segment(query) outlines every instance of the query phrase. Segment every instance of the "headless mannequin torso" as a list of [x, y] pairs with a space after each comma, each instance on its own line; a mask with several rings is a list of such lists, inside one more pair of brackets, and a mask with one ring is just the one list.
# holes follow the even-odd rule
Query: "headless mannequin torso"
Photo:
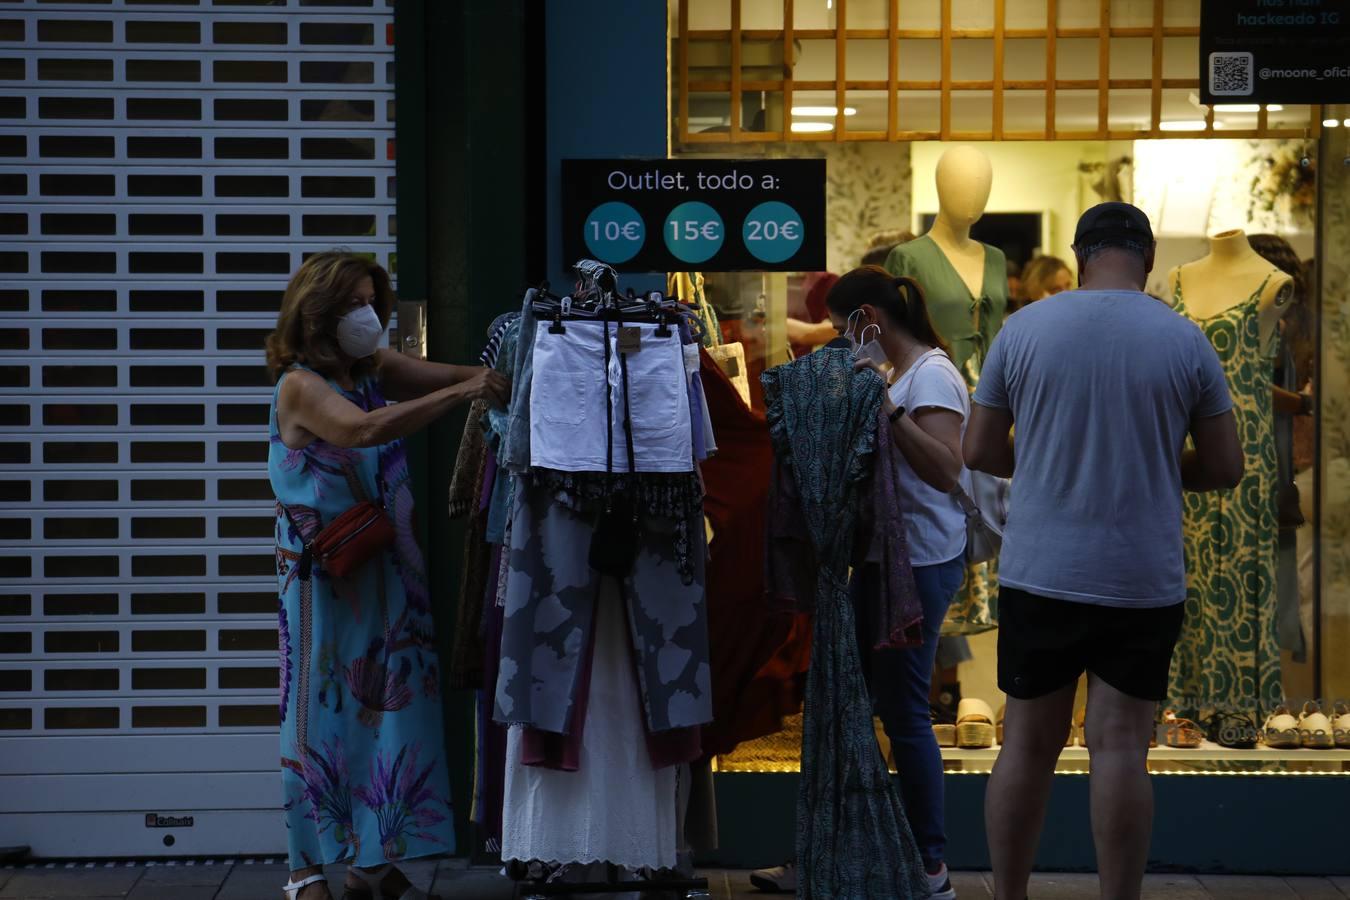
[[939, 202], [939, 213], [927, 236], [940, 248], [973, 296], [978, 297], [983, 287], [986, 246], [970, 238], [970, 229], [983, 215], [992, 188], [992, 167], [987, 157], [977, 149], [967, 146], [957, 146], [945, 152], [939, 160], [936, 170], [936, 183]]
[[1292, 296], [1292, 278], [1256, 253], [1241, 230], [1229, 230], [1210, 237], [1211, 252], [1200, 260], [1174, 268], [1168, 275], [1169, 297], [1174, 297], [1179, 283], [1187, 312], [1195, 319], [1213, 318], [1247, 299], [1268, 278], [1257, 306], [1262, 346], [1271, 346], [1279, 320], [1284, 313]]

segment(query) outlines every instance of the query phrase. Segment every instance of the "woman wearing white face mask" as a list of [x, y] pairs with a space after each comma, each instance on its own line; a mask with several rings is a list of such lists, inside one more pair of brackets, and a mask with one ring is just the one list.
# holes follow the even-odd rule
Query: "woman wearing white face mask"
[[[956, 897], [946, 873], [942, 758], [931, 726], [929, 694], [940, 629], [949, 606], [963, 581], [967, 520], [950, 491], [966, 478], [960, 443], [970, 409], [969, 391], [931, 323], [921, 287], [910, 278], [895, 278], [879, 266], [865, 266], [843, 275], [826, 299], [834, 325], [854, 336], [856, 365], [876, 368], [890, 384], [882, 400], [892, 437], [903, 458], [898, 474], [897, 494], [904, 520], [910, 559], [923, 612], [923, 643], [916, 647], [878, 652], [872, 662], [871, 686], [876, 711], [891, 742], [907, 817], [924, 861], [932, 897], [945, 900]], [[855, 582], [855, 599], [868, 593]]]
[[277, 499], [276, 544], [279, 587], [280, 691], [282, 781], [291, 874], [286, 900], [332, 900], [321, 866], [341, 862], [349, 863], [343, 900], [426, 900], [391, 863], [453, 851], [452, 813], [443, 743], [437, 657], [423, 560], [412, 531], [412, 492], [403, 440], [456, 406], [481, 398], [501, 407], [509, 400], [510, 383], [492, 370], [417, 361], [379, 347], [395, 301], [384, 269], [355, 255], [333, 252], [314, 255], [291, 277], [276, 328], [267, 340], [267, 360], [276, 384], [270, 420], [269, 476]]

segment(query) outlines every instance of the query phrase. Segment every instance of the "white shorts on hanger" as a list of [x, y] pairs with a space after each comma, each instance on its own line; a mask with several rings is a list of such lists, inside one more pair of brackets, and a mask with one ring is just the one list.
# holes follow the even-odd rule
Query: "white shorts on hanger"
[[[605, 323], [573, 319], [563, 323], [565, 334], [551, 334], [548, 322], [540, 320], [535, 333], [530, 404], [530, 466], [575, 472], [605, 472], [607, 460], [606, 391], [612, 405], [612, 471], [629, 471], [624, 424], [623, 380], [618, 355], [618, 325], [609, 322], [610, 364], [606, 371], [604, 343]], [[669, 325], [670, 337], [657, 337], [658, 324], [624, 325], [639, 332], [638, 351], [627, 353], [629, 400], [636, 472], [687, 473], [693, 469], [691, 414], [683, 351], [677, 324]]]

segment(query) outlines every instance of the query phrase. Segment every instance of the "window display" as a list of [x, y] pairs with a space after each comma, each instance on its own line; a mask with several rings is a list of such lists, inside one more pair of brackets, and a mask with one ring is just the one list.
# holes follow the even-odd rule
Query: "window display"
[[[1313, 222], [1280, 204], [1252, 208], [1246, 195], [1230, 196], [1224, 186], [1261, 174], [1272, 145], [1248, 141], [1141, 141], [989, 144], [967, 149], [992, 161], [989, 212], [1046, 207], [1044, 183], [1073, 184], [1067, 208], [1082, 209], [1104, 198], [1106, 186], [1141, 205], [1158, 225], [1158, 262], [1149, 290], [1201, 326], [1224, 360], [1247, 443], [1247, 475], [1238, 490], [1187, 499], [1188, 618], [1175, 658], [1167, 703], [1159, 705], [1157, 739], [1149, 764], [1157, 771], [1350, 771], [1340, 694], [1350, 693], [1350, 681], [1335, 679], [1328, 653], [1334, 612], [1313, 576], [1318, 529], [1333, 523], [1316, 517], [1315, 474], [1324, 463], [1313, 448], [1318, 409], [1312, 367], [1315, 348], [1313, 321], [1321, 286], [1301, 260], [1313, 255]], [[956, 672], [934, 675], [934, 725], [949, 771], [987, 771], [998, 752], [1001, 697], [994, 684], [996, 632], [978, 634], [979, 613], [973, 613], [964, 629], [947, 624], [953, 640], [967, 641], [969, 658], [957, 655]], [[707, 297], [731, 333], [743, 338], [752, 385], [760, 372], [810, 348], [788, 347], [786, 321], [812, 285], [830, 276], [813, 273], [783, 276], [705, 274]], [[992, 245], [983, 255], [984, 268], [967, 280], [934, 235], [926, 235], [887, 252], [887, 262], [920, 280], [935, 307], [948, 295], [965, 299], [950, 308], [971, 310], [962, 370], [973, 383], [978, 374], [979, 342], [992, 340], [998, 329], [977, 323], [1010, 295], [1001, 249]], [[892, 145], [885, 154], [910, 189], [906, 212], [877, 231], [927, 224], [915, 210], [951, 207], [937, 173], [951, 146], [910, 145], [909, 160]], [[739, 745], [717, 758], [723, 771], [777, 771], [798, 769], [803, 725], [800, 715], [785, 717], [783, 730]], [[1076, 283], [1063, 213], [1048, 214], [1042, 252], [1058, 280]], [[1205, 168], [1213, 187], [1200, 210], [1168, 196], [1178, 158]], [[842, 168], [861, 164], [833, 146], [819, 151], [830, 161], [828, 207], [853, 176]], [[1120, 180], [1081, 179], [1080, 167], [1111, 159], [1130, 159]], [[1088, 755], [1080, 735], [1072, 735], [1060, 761], [1061, 772], [1084, 770]], [[855, 241], [853, 258], [832, 252], [831, 263], [846, 272], [871, 249], [870, 233]], [[996, 598], [996, 571], [981, 596]], [[1321, 354], [1342, 352], [1327, 346], [1326, 324]], [[986, 628], [996, 627], [996, 610], [989, 610]], [[1340, 430], [1323, 426], [1323, 443]], [[877, 166], [881, 151], [862, 165]], [[985, 745], [985, 724], [995, 733]], [[890, 747], [877, 727], [884, 752]]]

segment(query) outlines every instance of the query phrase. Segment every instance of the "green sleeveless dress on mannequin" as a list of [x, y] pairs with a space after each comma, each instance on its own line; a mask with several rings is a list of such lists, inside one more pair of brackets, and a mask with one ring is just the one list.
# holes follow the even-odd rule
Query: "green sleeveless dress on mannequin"
[[1201, 327], [1217, 351], [1227, 377], [1246, 465], [1242, 482], [1233, 490], [1185, 494], [1184, 533], [1187, 575], [1186, 619], [1172, 662], [1169, 703], [1192, 716], [1218, 711], [1249, 712], [1262, 716], [1283, 700], [1277, 625], [1276, 564], [1278, 540], [1277, 499], [1277, 464], [1273, 423], [1272, 388], [1275, 342], [1261, 340], [1259, 303], [1270, 277], [1247, 299], [1213, 317], [1201, 318], [1187, 310], [1178, 277], [1172, 305]]

